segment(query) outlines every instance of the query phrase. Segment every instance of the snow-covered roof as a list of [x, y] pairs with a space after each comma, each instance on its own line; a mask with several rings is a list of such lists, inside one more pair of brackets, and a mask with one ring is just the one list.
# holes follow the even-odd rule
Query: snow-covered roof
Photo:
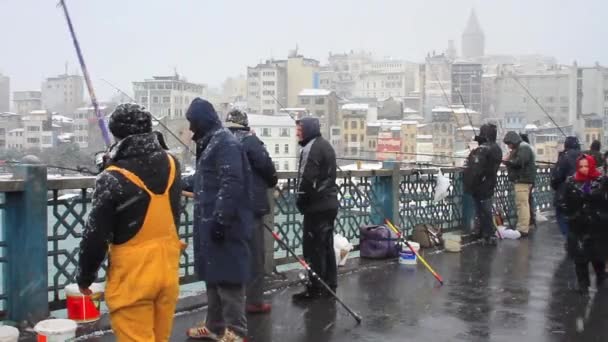
[[24, 132], [24, 128], [15, 128], [17, 129], [10, 130], [9, 133], [22, 132]]
[[[83, 107], [77, 108], [77, 111], [90, 111], [94, 110], [94, 107], [90, 106], [88, 107]], [[105, 105], [99, 105], [99, 109], [102, 110], [108, 109], [107, 108], [107, 106]]]
[[341, 170], [349, 171], [360, 170], [378, 170], [382, 169], [382, 163], [362, 163], [359, 168], [357, 164], [351, 164], [343, 166], [340, 167]]
[[419, 139], [432, 139], [433, 137], [433, 135], [417, 135], [416, 138]]
[[298, 107], [291, 107], [287, 108], [282, 108], [281, 107], [280, 112], [306, 112], [307, 110], [306, 108]]
[[342, 107], [343, 110], [368, 110], [369, 108], [369, 104], [365, 103], [346, 103], [348, 104], [344, 104]]
[[538, 128], [538, 126], [533, 124], [527, 124], [524, 129], [527, 130], [537, 130]]
[[434, 113], [439, 112], [453, 112], [453, 110], [454, 109], [443, 106], [437, 106], [432, 109], [433, 114]]
[[299, 94], [299, 96], [327, 96], [331, 94], [331, 91], [326, 89], [303, 89]]
[[52, 115], [52, 120], [54, 121], [58, 121], [62, 123], [73, 123], [74, 121], [73, 119], [62, 115]]
[[462, 131], [479, 131], [479, 129], [480, 128], [476, 127], [470, 125], [469, 125], [458, 128], [457, 130]]
[[454, 108], [453, 111], [454, 113], [459, 114], [478, 114], [478, 112], [474, 110], [468, 108], [464, 108], [460, 107], [462, 108]]
[[272, 126], [285, 127], [295, 127], [295, 122], [292, 118], [287, 115], [266, 115], [252, 114], [248, 114], [249, 124], [253, 127], [268, 127]]
[[33, 115], [40, 114], [45, 114], [49, 113], [45, 110], [33, 110], [29, 112], [31, 113], [29, 114], [35, 114]]
[[453, 108], [442, 106], [437, 106], [432, 109], [433, 114], [434, 113], [441, 112], [441, 113], [446, 112], [451, 112], [457, 114], [480, 114], [472, 109], [466, 108], [461, 107]]
[[391, 127], [390, 130], [393, 131], [400, 131], [401, 129], [401, 127]]
[[405, 107], [403, 111], [404, 114], [417, 114], [418, 112], [418, 111], [408, 107]]

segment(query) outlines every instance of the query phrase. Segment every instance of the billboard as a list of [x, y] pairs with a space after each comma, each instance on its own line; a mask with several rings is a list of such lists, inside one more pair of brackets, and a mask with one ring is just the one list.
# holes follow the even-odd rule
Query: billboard
[[400, 155], [401, 147], [401, 139], [398, 137], [394, 137], [392, 133], [388, 132], [382, 132], [378, 134], [378, 139], [376, 152], [376, 156], [378, 160], [401, 160], [401, 153]]

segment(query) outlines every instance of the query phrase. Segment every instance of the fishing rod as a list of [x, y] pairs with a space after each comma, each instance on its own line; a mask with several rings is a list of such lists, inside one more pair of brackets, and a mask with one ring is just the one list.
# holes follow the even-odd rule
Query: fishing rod
[[[152, 118], [162, 127], [173, 137], [183, 146], [185, 147], [187, 151], [194, 155], [196, 154], [190, 149], [188, 145], [181, 140], [176, 134], [172, 132], [172, 130], [167, 127], [160, 119], [155, 116], [151, 114]], [[128, 98], [135, 103], [137, 103], [137, 101], [131, 96], [110, 82], [103, 78], [101, 78], [101, 80], [114, 89]]]
[[58, 5], [62, 7], [78, 58], [85, 80], [89, 94], [97, 119], [99, 127], [101, 131], [104, 142], [107, 148], [109, 148], [111, 144], [110, 134], [109, 134], [105, 119], [100, 110], [99, 106], [89, 74], [79, 43], [77, 39], [73, 25], [66, 5], [65, 0], [60, 0]]
[[[84, 174], [92, 175], [94, 176], [98, 174], [86, 167], [76, 166], [76, 168], [73, 168], [55, 165], [42, 163], [39, 165], [43, 165], [48, 168], [66, 171], [70, 171], [79, 173]], [[27, 165], [31, 165], [31, 163], [22, 162], [11, 160], [0, 161], [0, 166], [4, 166], [6, 165], [10, 166]]]
[[[360, 152], [369, 153], [389, 153], [399, 155], [421, 156], [436, 157], [440, 158], [459, 159], [466, 159], [469, 157], [461, 156], [453, 156], [445, 155], [431, 154], [407, 152], [380, 152], [368, 150], [360, 150]], [[553, 165], [557, 163], [554, 162], [544, 161], [537, 160], [536, 163]]]
[[435, 79], [437, 81], [443, 95], [446, 101], [446, 106], [447, 104], [448, 108], [452, 109], [452, 113], [456, 122], [456, 123], [459, 127], [463, 127], [460, 123], [456, 114], [451, 107], [451, 101], [447, 95], [447, 94], [443, 86], [441, 81], [439, 79], [437, 74], [434, 70], [429, 60], [428, 66], [429, 64], [429, 68]]
[[473, 131], [474, 135], [477, 135], [473, 122], [471, 116], [470, 116], [462, 95], [459, 88], [456, 88], [457, 94], [458, 92], [459, 97], [464, 109], [465, 113], [465, 114], [467, 117], [470, 125]]
[[556, 127], [561, 133], [564, 137], [568, 137], [567, 136], [560, 126], [559, 126], [553, 118], [545, 109], [540, 103], [532, 94], [528, 88], [515, 76], [513, 74], [509, 74], [509, 78], [510, 77], [517, 82], [519, 85], [527, 94], [538, 106], [541, 110], [550, 120]]

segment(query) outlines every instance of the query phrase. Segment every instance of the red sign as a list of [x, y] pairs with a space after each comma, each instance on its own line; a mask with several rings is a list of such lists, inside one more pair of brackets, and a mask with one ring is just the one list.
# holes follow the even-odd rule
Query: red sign
[[401, 141], [399, 138], [395, 138], [389, 133], [382, 133], [378, 135], [377, 150], [377, 159], [382, 160], [400, 160], [401, 158], [400, 152], [401, 148]]

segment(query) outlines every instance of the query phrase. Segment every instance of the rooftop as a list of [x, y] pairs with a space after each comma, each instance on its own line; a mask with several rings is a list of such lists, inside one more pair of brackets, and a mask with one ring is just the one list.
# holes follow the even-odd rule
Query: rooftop
[[299, 94], [299, 96], [327, 96], [331, 94], [332, 92], [331, 90], [323, 89], [303, 89]]
[[369, 109], [369, 104], [365, 103], [347, 103], [342, 106], [343, 111], [344, 110], [361, 111], [365, 111]]
[[290, 116], [286, 115], [266, 115], [252, 114], [248, 114], [249, 124], [253, 127], [277, 127], [275, 126], [284, 127], [295, 127], [295, 122]]

